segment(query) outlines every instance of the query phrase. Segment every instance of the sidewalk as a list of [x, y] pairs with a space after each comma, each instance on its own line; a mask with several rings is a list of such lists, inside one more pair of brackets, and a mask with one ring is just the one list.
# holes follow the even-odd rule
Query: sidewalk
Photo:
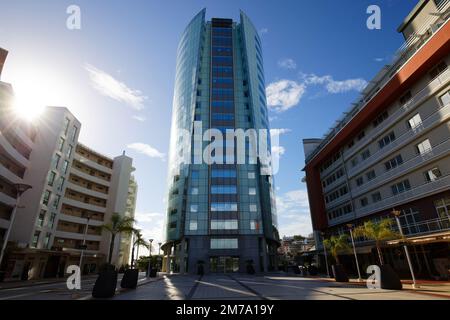
[[[401, 280], [403, 286], [403, 290], [407, 290], [419, 294], [430, 295], [438, 297], [450, 298], [450, 281], [444, 281], [422, 280], [417, 280], [416, 283], [417, 287], [413, 288], [412, 284], [413, 284], [412, 280]], [[323, 277], [317, 276], [319, 277], [305, 277], [323, 281], [332, 282], [343, 285], [344, 286], [349, 284], [351, 285], [366, 286], [366, 279], [364, 279], [360, 282], [356, 279], [350, 279], [350, 283], [338, 283], [332, 278]]]

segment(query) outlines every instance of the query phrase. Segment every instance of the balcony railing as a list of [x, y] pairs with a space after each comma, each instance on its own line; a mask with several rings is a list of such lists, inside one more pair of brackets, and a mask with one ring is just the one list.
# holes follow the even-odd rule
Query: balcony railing
[[430, 82], [421, 90], [404, 105], [402, 106], [391, 115], [390, 115], [388, 119], [372, 130], [371, 130], [369, 134], [355, 144], [352, 148], [345, 151], [343, 153], [344, 160], [351, 158], [354, 154], [360, 150], [376, 137], [378, 136], [389, 127], [392, 126], [408, 112], [416, 107], [431, 95], [437, 91], [450, 80], [450, 70], [448, 69], [436, 78]]
[[414, 129], [410, 129], [386, 146], [375, 153], [365, 160], [354, 167], [348, 170], [348, 174], [349, 178], [353, 177], [369, 167], [380, 161], [391, 153], [413, 140], [417, 138], [418, 134], [423, 132], [446, 120], [450, 117], [450, 104], [448, 104], [441, 108], [436, 112], [431, 115], [427, 118], [423, 120], [422, 124], [418, 128]]
[[[393, 196], [372, 204], [365, 207], [359, 208], [355, 210], [356, 216], [359, 217], [363, 216], [397, 206], [406, 202], [409, 202], [418, 198], [424, 197], [430, 194], [439, 192], [450, 188], [450, 175], [446, 175], [441, 177], [434, 181], [426, 183], [399, 194]], [[349, 218], [353, 217], [349, 214]]]
[[402, 225], [402, 230], [404, 235], [408, 237], [409, 236], [413, 236], [422, 234], [426, 234], [445, 231], [450, 231], [450, 216], [448, 217], [439, 218], [421, 221], [411, 224]]
[[388, 181], [396, 179], [399, 176], [406, 173], [423, 164], [437, 159], [442, 156], [450, 152], [450, 139], [447, 140], [439, 144], [428, 150], [428, 152], [424, 154], [420, 154], [413, 158], [407, 161], [395, 168], [385, 172], [374, 179], [357, 188], [351, 190], [353, 197], [357, 197], [373, 189], [378, 187], [383, 184], [386, 184]]

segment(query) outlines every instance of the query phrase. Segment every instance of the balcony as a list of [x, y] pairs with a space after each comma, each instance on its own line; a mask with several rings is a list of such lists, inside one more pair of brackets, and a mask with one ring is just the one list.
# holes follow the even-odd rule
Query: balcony
[[381, 149], [365, 160], [354, 167], [348, 170], [349, 179], [360, 173], [369, 167], [372, 166], [386, 157], [397, 150], [409, 143], [418, 137], [418, 136], [423, 134], [437, 125], [449, 119], [450, 117], [450, 104], [448, 104], [441, 108], [436, 112], [431, 115], [427, 118], [423, 120], [421, 126], [415, 129], [411, 129], [406, 132], [400, 136], [392, 142]]
[[332, 208], [336, 207], [346, 202], [351, 200], [351, 195], [349, 191], [348, 193], [338, 198], [337, 199], [326, 204], [325, 203], [326, 210], [328, 210]]
[[404, 106], [400, 107], [397, 111], [390, 115], [388, 119], [372, 130], [362, 139], [355, 144], [351, 149], [348, 149], [343, 152], [343, 156], [345, 161], [352, 157], [359, 151], [390, 127], [392, 126], [409, 112], [414, 109], [439, 90], [450, 80], [450, 69], [447, 69], [436, 78], [430, 82], [409, 101]]
[[1, 164], [0, 165], [0, 176], [5, 178], [6, 179], [10, 182], [14, 184], [21, 183], [23, 183], [23, 179], [18, 176], [17, 176], [12, 172], [6, 168]]
[[102, 207], [94, 205], [76, 200], [70, 198], [64, 197], [63, 199], [63, 203], [65, 203], [71, 206], [87, 210], [94, 211], [102, 213], [106, 213], [106, 207]]
[[22, 154], [15, 149], [1, 132], [0, 133], [0, 144], [5, 150], [9, 155], [11, 157], [14, 159], [24, 167], [28, 168], [29, 166], [29, 160], [25, 158]]
[[332, 190], [337, 186], [341, 184], [346, 181], [347, 178], [345, 174], [344, 175], [337, 179], [335, 181], [328, 185], [324, 188], [323, 187], [323, 192], [324, 194], [327, 193]]
[[80, 193], [86, 194], [86, 195], [95, 197], [107, 200], [108, 198], [108, 194], [103, 193], [95, 191], [73, 183], [69, 181], [67, 184], [67, 188], [69, 188]]
[[74, 159], [87, 166], [93, 168], [97, 170], [111, 175], [113, 171], [112, 170], [112, 169], [106, 166], [99, 164], [98, 163], [84, 157], [78, 153], [75, 153], [74, 155]]
[[[85, 218], [69, 215], [61, 213], [59, 216], [59, 220], [61, 220], [74, 223], [85, 225], [87, 221], [87, 219]], [[92, 219], [90, 219], [89, 224], [91, 226], [95, 226], [99, 227], [103, 225], [104, 224], [103, 221], [96, 220]]]
[[376, 178], [355, 189], [351, 190], [352, 196], [355, 198], [390, 181], [395, 179], [402, 175], [406, 174], [411, 171], [430, 162], [434, 161], [450, 153], [450, 139], [443, 142], [429, 150], [426, 154], [420, 154], [413, 158], [405, 162], [401, 165], [376, 177]]
[[450, 175], [446, 175], [434, 181], [426, 183], [416, 187], [397, 195], [393, 196], [372, 204], [365, 207], [360, 208], [356, 209], [356, 217], [361, 217], [387, 209], [389, 209], [407, 202], [410, 202], [420, 198], [426, 197], [426, 196], [444, 191], [450, 189]]
[[94, 182], [101, 185], [109, 187], [110, 186], [110, 182], [104, 179], [99, 178], [84, 172], [80, 170], [73, 166], [70, 168], [70, 172], [77, 176], [86, 180]]
[[402, 229], [404, 236], [409, 237], [419, 235], [424, 235], [439, 232], [450, 231], [450, 217], [445, 218], [439, 218], [422, 221], [417, 222], [413, 224], [402, 225]]
[[335, 162], [331, 164], [331, 166], [324, 170], [320, 173], [320, 177], [322, 178], [327, 176], [332, 172], [337, 169], [341, 166], [343, 165], [342, 155], [340, 158], [335, 161]]
[[55, 237], [70, 239], [83, 240], [85, 236], [86, 241], [100, 241], [102, 240], [102, 236], [100, 235], [95, 235], [87, 234], [86, 236], [82, 233], [69, 232], [63, 231], [56, 231], [55, 233]]

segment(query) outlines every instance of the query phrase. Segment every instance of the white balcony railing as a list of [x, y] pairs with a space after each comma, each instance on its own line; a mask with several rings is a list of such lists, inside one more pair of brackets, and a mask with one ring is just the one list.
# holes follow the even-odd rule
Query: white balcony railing
[[348, 193], [340, 197], [335, 200], [330, 202], [325, 205], [325, 206], [328, 211], [331, 207], [332, 208], [336, 207], [342, 204], [351, 199], [351, 195], [349, 191]]
[[106, 200], [108, 199], [108, 194], [103, 193], [89, 189], [79, 185], [75, 184], [71, 182], [68, 182], [67, 187], [68, 188], [81, 193], [91, 196], [99, 198]]
[[402, 175], [413, 170], [417, 167], [424, 165], [424, 164], [435, 160], [449, 153], [450, 153], [450, 139], [447, 140], [435, 146], [431, 149], [425, 154], [420, 154], [409, 160], [405, 162], [397, 167], [378, 176], [374, 179], [357, 188], [351, 190], [352, 196], [355, 198], [392, 180], [393, 180]]
[[432, 128], [436, 125], [447, 120], [450, 116], [450, 104], [448, 104], [441, 108], [436, 112], [431, 115], [427, 118], [423, 120], [422, 124], [419, 128], [411, 129], [407, 131], [389, 144], [384, 147], [359, 164], [352, 168], [348, 169], [348, 174], [349, 178], [351, 178], [383, 159], [396, 150], [404, 146], [408, 143], [415, 139], [419, 136], [419, 133], [422, 134]]

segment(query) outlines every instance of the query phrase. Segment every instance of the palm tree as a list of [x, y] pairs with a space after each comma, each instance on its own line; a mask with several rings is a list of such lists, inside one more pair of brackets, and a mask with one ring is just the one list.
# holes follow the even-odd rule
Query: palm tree
[[328, 248], [330, 252], [335, 259], [337, 265], [340, 265], [339, 258], [339, 253], [342, 251], [348, 251], [350, 248], [348, 244], [348, 237], [346, 234], [342, 234], [338, 236], [332, 236], [328, 239], [323, 240], [323, 245], [327, 248]]
[[136, 260], [140, 259], [139, 258], [139, 254], [138, 256], [140, 246], [144, 246], [146, 248], [150, 247], [149, 246], [147, 242], [145, 240], [141, 232], [141, 230], [137, 229], [136, 228], [133, 232], [135, 237], [134, 240], [133, 244], [132, 257], [132, 268], [134, 264], [134, 249], [137, 245], [137, 251]]
[[400, 236], [398, 233], [392, 230], [393, 220], [388, 218], [385, 218], [378, 222], [368, 221], [364, 223], [364, 225], [354, 228], [354, 234], [357, 238], [361, 236], [371, 240], [375, 241], [375, 245], [377, 250], [378, 255], [380, 264], [384, 266], [383, 254], [382, 256], [381, 246], [384, 241], [392, 239]]
[[103, 229], [110, 232], [111, 236], [110, 243], [108, 263], [111, 265], [114, 247], [116, 236], [123, 233], [128, 234], [132, 233], [134, 229], [133, 230], [134, 219], [126, 216], [122, 216], [118, 213], [112, 213], [111, 219], [109, 223], [102, 226], [102, 230]]

